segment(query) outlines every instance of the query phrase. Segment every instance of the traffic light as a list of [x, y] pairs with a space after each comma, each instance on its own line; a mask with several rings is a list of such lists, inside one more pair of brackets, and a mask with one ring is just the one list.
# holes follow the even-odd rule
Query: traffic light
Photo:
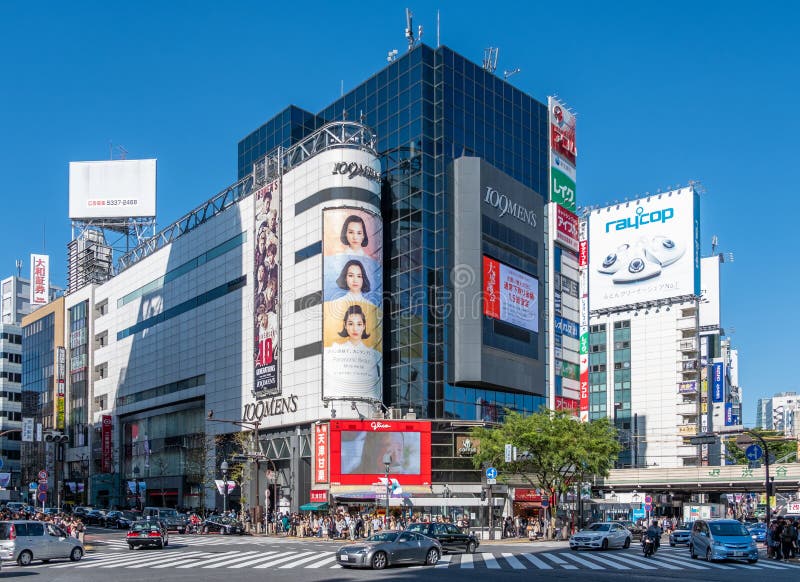
[[56, 431], [57, 432], [48, 432], [45, 436], [45, 441], [48, 442], [61, 443], [65, 443], [69, 441], [69, 436], [65, 435], [60, 432]]
[[481, 501], [485, 501], [487, 496], [487, 494], [486, 489], [483, 489], [482, 487], [481, 492], [481, 498], [480, 496]]

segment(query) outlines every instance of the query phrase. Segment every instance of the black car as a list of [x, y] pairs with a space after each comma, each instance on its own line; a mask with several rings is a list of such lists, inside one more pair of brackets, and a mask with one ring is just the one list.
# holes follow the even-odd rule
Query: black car
[[125, 529], [129, 529], [132, 523], [138, 519], [135, 513], [124, 511], [114, 511], [111, 511], [101, 520], [100, 525], [107, 528]]
[[471, 533], [462, 531], [459, 527], [448, 523], [423, 523], [412, 523], [405, 529], [408, 531], [419, 533], [437, 540], [441, 543], [443, 550], [447, 552], [458, 550], [462, 550], [468, 553], [475, 553], [481, 541]]
[[212, 533], [218, 533], [228, 535], [245, 535], [245, 530], [244, 525], [239, 521], [229, 517], [217, 516], [210, 516], [200, 525], [200, 531], [205, 534]]
[[141, 520], [133, 523], [130, 530], [126, 535], [126, 542], [131, 550], [140, 547], [154, 547], [162, 549], [169, 545], [169, 535], [163, 523], [156, 521], [149, 521]]
[[94, 509], [89, 511], [84, 515], [81, 518], [86, 525], [101, 525], [106, 513], [104, 510]]

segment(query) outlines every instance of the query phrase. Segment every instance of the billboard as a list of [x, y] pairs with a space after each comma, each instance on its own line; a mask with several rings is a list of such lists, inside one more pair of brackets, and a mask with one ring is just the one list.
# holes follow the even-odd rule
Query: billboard
[[713, 362], [712, 387], [712, 402], [717, 403], [724, 402], [725, 389], [724, 388], [724, 362]]
[[56, 361], [57, 365], [56, 370], [56, 415], [55, 430], [65, 430], [66, 408], [65, 400], [66, 360], [66, 349], [61, 346], [56, 348], [57, 352]]
[[314, 444], [313, 448], [314, 462], [314, 483], [328, 483], [329, 428], [328, 424], [321, 423], [314, 425]]
[[576, 118], [567, 108], [564, 104], [554, 97], [548, 97], [549, 116], [550, 170], [550, 200], [562, 206], [573, 213], [576, 208], [576, 160], [577, 156], [576, 139]]
[[30, 271], [31, 275], [30, 294], [30, 302], [31, 306], [40, 306], [49, 303], [49, 255], [31, 254], [31, 262]]
[[538, 334], [538, 298], [539, 292], [538, 279], [488, 257], [483, 255], [483, 312], [486, 316], [527, 329]]
[[636, 303], [688, 295], [698, 295], [700, 291], [699, 230], [698, 197], [691, 187], [596, 210], [589, 217], [589, 266], [590, 310], [613, 308]]
[[83, 162], [69, 162], [69, 219], [78, 219], [140, 217], [156, 217], [156, 159], [144, 159], [142, 160], [118, 160]]
[[384, 455], [391, 455], [389, 470], [390, 477], [397, 478], [401, 485], [428, 485], [431, 480], [431, 426], [429, 422], [419, 421], [408, 421], [368, 420], [364, 421], [332, 420], [330, 424], [330, 480], [332, 484], [345, 485], [372, 485], [385, 475]]
[[102, 415], [101, 432], [101, 473], [112, 473], [113, 463], [113, 452], [112, 429], [112, 415]]
[[382, 400], [382, 220], [378, 214], [360, 208], [339, 207], [323, 209], [323, 399], [338, 398], [361, 398], [371, 400]]
[[279, 182], [275, 181], [259, 189], [254, 195], [255, 212], [254, 263], [254, 309], [253, 313], [254, 337], [254, 396], [259, 399], [281, 395], [281, 388], [279, 384], [280, 288], [280, 191]]
[[579, 220], [577, 215], [558, 204], [551, 204], [551, 210], [550, 215], [553, 222], [551, 226], [551, 232], [553, 232], [555, 241], [565, 247], [577, 253], [580, 247], [579, 242]]

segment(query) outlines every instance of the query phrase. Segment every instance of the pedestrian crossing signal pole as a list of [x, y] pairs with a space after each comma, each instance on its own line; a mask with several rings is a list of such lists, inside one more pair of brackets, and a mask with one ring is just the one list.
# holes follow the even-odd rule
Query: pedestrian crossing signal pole
[[385, 519], [385, 528], [383, 529], [388, 529], [389, 521], [389, 512], [390, 496], [391, 486], [389, 478], [389, 472], [392, 461], [392, 456], [388, 453], [383, 456], [383, 463], [385, 467], [386, 487], [386, 503], [385, 510], [386, 508]]

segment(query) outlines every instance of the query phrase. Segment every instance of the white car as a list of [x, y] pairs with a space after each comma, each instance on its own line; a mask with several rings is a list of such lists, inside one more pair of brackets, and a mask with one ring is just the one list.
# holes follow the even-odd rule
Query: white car
[[580, 548], [605, 550], [611, 548], [626, 548], [630, 547], [632, 537], [630, 532], [623, 524], [608, 522], [598, 522], [591, 524], [586, 528], [573, 535], [570, 539], [570, 549], [578, 551]]

